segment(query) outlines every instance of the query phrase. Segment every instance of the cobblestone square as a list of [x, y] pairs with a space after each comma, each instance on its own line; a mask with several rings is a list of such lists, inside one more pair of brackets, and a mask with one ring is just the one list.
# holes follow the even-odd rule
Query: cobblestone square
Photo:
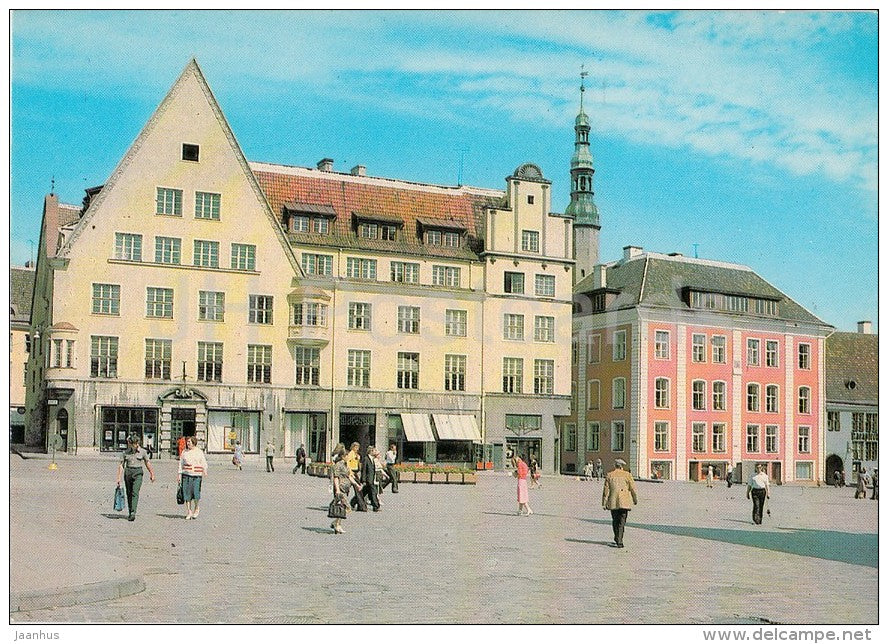
[[48, 459], [10, 459], [10, 573], [12, 597], [135, 577], [143, 579], [146, 590], [107, 601], [10, 613], [10, 623], [110, 622], [179, 623], [326, 623], [352, 620], [375, 623], [726, 623], [871, 624], [878, 621], [877, 501], [854, 501], [852, 489], [775, 486], [766, 523], [754, 526], [744, 486], [706, 488], [704, 484], [639, 482], [639, 504], [630, 514], [623, 551], [611, 548], [610, 515], [600, 507], [601, 483], [546, 476], [541, 490], [531, 490], [532, 517], [516, 516], [515, 479], [499, 473], [480, 474], [477, 485], [403, 484], [398, 495], [384, 493], [381, 513], [349, 513], [343, 535], [333, 535], [325, 512], [329, 497], [327, 480], [291, 474], [292, 463], [279, 462], [275, 473], [265, 473], [264, 460], [255, 457], [239, 472], [228, 463], [211, 462], [198, 521], [184, 521], [175, 500], [175, 460], [156, 460], [157, 483], [144, 483], [136, 522], [112, 511], [116, 460], [84, 456], [59, 460], [59, 471], [48, 471]]

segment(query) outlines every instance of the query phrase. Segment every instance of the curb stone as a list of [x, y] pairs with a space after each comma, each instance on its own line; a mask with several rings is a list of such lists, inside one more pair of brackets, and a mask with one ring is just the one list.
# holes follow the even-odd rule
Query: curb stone
[[145, 580], [140, 576], [133, 576], [57, 589], [47, 589], [14, 593], [10, 594], [9, 612], [12, 613], [106, 601], [143, 592], [146, 588]]

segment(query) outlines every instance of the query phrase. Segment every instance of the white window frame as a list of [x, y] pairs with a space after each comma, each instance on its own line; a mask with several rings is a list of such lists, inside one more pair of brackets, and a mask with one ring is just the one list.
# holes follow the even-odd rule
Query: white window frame
[[145, 380], [171, 380], [172, 348], [172, 339], [145, 338]]
[[669, 452], [669, 440], [670, 430], [668, 421], [654, 421], [654, 433], [653, 452]]
[[368, 280], [376, 280], [377, 274], [377, 260], [368, 258], [354, 257], [346, 257], [346, 277], [351, 279]]
[[504, 281], [504, 292], [508, 294], [523, 294], [525, 291], [525, 274], [521, 272], [505, 271], [503, 279]]
[[524, 341], [524, 314], [503, 313], [503, 339], [513, 341]]
[[274, 300], [274, 296], [262, 294], [250, 294], [248, 300], [249, 304], [248, 321], [250, 324], [273, 325]]
[[460, 268], [456, 267], [437, 265], [433, 265], [432, 270], [432, 284], [435, 286], [442, 286], [456, 288], [460, 287], [461, 273]]
[[247, 359], [246, 382], [252, 384], [271, 384], [272, 380], [272, 345], [247, 344]]
[[222, 342], [199, 342], [198, 343], [197, 374], [196, 379], [200, 382], [222, 382], [224, 364], [224, 347]]
[[459, 354], [445, 354], [444, 369], [444, 391], [465, 391], [467, 356]]
[[467, 333], [467, 310], [455, 309], [445, 309], [445, 336], [466, 337]]
[[556, 280], [554, 275], [536, 274], [535, 277], [535, 295], [539, 297], [555, 297], [556, 291]]
[[587, 362], [591, 364], [596, 364], [600, 363], [601, 359], [602, 337], [602, 333], [590, 333], [586, 335], [587, 351]]
[[253, 244], [237, 243], [231, 243], [231, 257], [230, 268], [239, 270], [255, 271], [256, 261], [256, 246]]
[[349, 302], [348, 309], [348, 330], [372, 331], [372, 306], [370, 303], [358, 302]]
[[691, 453], [707, 453], [707, 424], [704, 422], [692, 422], [691, 447]]
[[412, 334], [420, 334], [420, 307], [408, 306], [398, 306], [397, 328], [399, 333]]
[[119, 316], [120, 312], [120, 285], [116, 284], [92, 283], [92, 300], [91, 313], [97, 315]]
[[509, 357], [503, 357], [503, 393], [519, 394], [523, 393], [523, 358]]
[[611, 428], [611, 448], [613, 452], [621, 452], [625, 451], [626, 444], [625, 435], [625, 421], [621, 420], [613, 420]]
[[626, 360], [627, 348], [627, 334], [626, 330], [615, 330], [613, 336], [612, 360], [615, 362]]
[[670, 331], [659, 329], [654, 331], [654, 358], [658, 360], [670, 360], [670, 340], [671, 336]]
[[142, 234], [115, 232], [115, 243], [114, 258], [118, 260], [142, 262], [142, 244], [143, 238]]
[[155, 263], [162, 264], [177, 265], [181, 265], [181, 238], [160, 236], [155, 237]]
[[313, 387], [319, 386], [320, 378], [320, 347], [295, 346], [294, 349], [294, 386]]
[[616, 410], [619, 409], [625, 409], [626, 403], [626, 377], [617, 377], [612, 380], [612, 409]]
[[390, 265], [390, 277], [392, 282], [408, 284], [419, 284], [419, 264], [410, 262], [392, 261]]
[[146, 289], [146, 317], [158, 319], [173, 319], [173, 312], [174, 292], [172, 288], [147, 286]]
[[779, 437], [780, 431], [778, 425], [770, 424], [765, 425], [764, 448], [765, 453], [779, 453]]
[[712, 381], [712, 411], [726, 411], [727, 386], [726, 381]]
[[669, 378], [660, 376], [654, 379], [654, 407], [657, 409], [669, 409], [671, 405], [671, 383]]
[[767, 384], [765, 387], [765, 413], [779, 413], [780, 407], [779, 403], [780, 397], [780, 390], [779, 385], [773, 384]]
[[223, 322], [225, 309], [225, 293], [216, 291], [199, 291], [198, 321], [208, 321]]
[[534, 342], [555, 343], [555, 318], [552, 316], [535, 316], [534, 321]]
[[807, 370], [811, 369], [811, 352], [812, 345], [809, 343], [799, 343], [797, 351], [798, 357], [797, 363], [799, 369]]
[[800, 386], [798, 389], [798, 413], [807, 415], [811, 413], [811, 388], [807, 386]]
[[692, 333], [692, 362], [697, 363], [705, 363], [707, 351], [706, 348], [706, 343], [707, 337], [705, 333]]
[[194, 214], [195, 218], [199, 219], [216, 221], [220, 221], [221, 199], [221, 194], [217, 193], [199, 191], [195, 191], [195, 202]]
[[692, 410], [697, 411], [707, 411], [707, 381], [700, 379], [696, 379], [692, 381]]
[[[726, 436], [727, 430], [726, 423], [718, 422], [713, 422], [711, 426], [712, 446], [712, 453], [721, 453], [726, 452]], [[720, 431], [716, 430], [720, 427]]]
[[552, 395], [554, 390], [554, 360], [546, 359], [534, 359], [534, 393], [537, 395]]
[[327, 276], [332, 275], [333, 259], [332, 255], [313, 253], [302, 253], [301, 262], [303, 270], [307, 275], [318, 275]]
[[182, 210], [183, 190], [176, 188], [160, 187], [159, 185], [156, 189], [156, 203], [155, 214], [167, 216], [182, 216]]
[[219, 268], [219, 242], [210, 240], [195, 239], [193, 246], [193, 265], [198, 267], [211, 268]]
[[761, 386], [759, 383], [751, 382], [746, 385], [746, 411], [755, 413], [760, 412], [761, 406]]
[[522, 230], [521, 237], [521, 244], [522, 252], [539, 253], [540, 251], [540, 235], [539, 231], [529, 230]]
[[592, 379], [587, 381], [587, 410], [599, 410], [601, 405], [601, 384], [599, 379]]
[[600, 421], [587, 421], [586, 440], [586, 451], [596, 452], [600, 450]]
[[779, 341], [771, 339], [765, 339], [765, 366], [771, 368], [779, 368], [780, 364], [779, 357]]
[[419, 390], [420, 365], [420, 354], [417, 352], [398, 352], [397, 357], [397, 378], [396, 385], [398, 390]]
[[761, 362], [760, 348], [761, 344], [760, 339], [756, 338], [747, 338], [746, 348], [747, 366], [760, 366]]
[[711, 354], [711, 360], [713, 364], [726, 364], [726, 353], [727, 337], [723, 335], [714, 335], [710, 338]]
[[754, 454], [761, 453], [760, 431], [760, 427], [758, 424], [750, 423], [746, 425], [745, 440], [746, 453]]
[[371, 351], [363, 349], [349, 349], [347, 356], [348, 360], [347, 369], [347, 384], [349, 387], [362, 388], [370, 388], [371, 362]]

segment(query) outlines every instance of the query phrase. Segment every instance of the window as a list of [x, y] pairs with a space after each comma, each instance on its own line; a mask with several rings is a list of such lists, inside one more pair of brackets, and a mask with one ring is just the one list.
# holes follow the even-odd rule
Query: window
[[25, 333], [25, 351], [26, 353], [30, 353], [31, 349], [31, 336], [29, 333]]
[[719, 364], [724, 364], [726, 361], [726, 336], [713, 336], [710, 340], [712, 355], [712, 363]]
[[701, 411], [706, 409], [706, 381], [700, 380], [694, 380], [692, 383], [692, 410], [701, 410]]
[[527, 195], [527, 201], [528, 205], [533, 205], [535, 200], [535, 199], [534, 195]]
[[779, 413], [779, 387], [776, 385], [766, 385], [766, 412], [771, 413]]
[[622, 409], [625, 407], [626, 385], [626, 379], [621, 377], [613, 379], [612, 384], [612, 409]]
[[420, 307], [398, 306], [398, 332], [403, 333], [418, 334], [420, 331]]
[[552, 395], [554, 387], [554, 360], [536, 359], [534, 362], [534, 393], [538, 395]]
[[263, 295], [249, 295], [249, 315], [248, 319], [250, 323], [261, 324], [273, 324], [273, 296]]
[[460, 237], [459, 233], [451, 231], [427, 230], [425, 234], [425, 240], [426, 244], [450, 247], [460, 247]]
[[444, 384], [445, 391], [465, 391], [465, 380], [467, 356], [463, 355], [459, 355], [445, 354]]
[[522, 246], [521, 244], [522, 251], [535, 253], [539, 252], [539, 231], [523, 230], [521, 239]]
[[223, 344], [214, 342], [198, 342], [198, 367], [197, 380], [205, 382], [222, 382], [223, 353]]
[[165, 264], [175, 264], [177, 265], [181, 263], [181, 239], [177, 238], [163, 237], [155, 237], [155, 262]]
[[504, 357], [503, 360], [503, 393], [514, 393], [519, 394], [523, 392], [523, 359], [519, 358]]
[[[69, 340], [57, 338], [52, 338], [51, 359], [50, 365], [54, 368], [73, 368], [73, 352], [74, 340]], [[25, 363], [25, 368], [27, 371], [27, 363]]]
[[397, 239], [398, 226], [384, 224], [379, 226], [379, 238], [383, 240], [394, 241]]
[[200, 149], [199, 145], [194, 144], [182, 143], [182, 160], [195, 162], [199, 162], [199, 153]]
[[194, 265], [197, 266], [216, 268], [219, 266], [219, 242], [202, 240], [194, 240]]
[[827, 413], [827, 431], [840, 431], [841, 429], [840, 415], [839, 412], [829, 411]]
[[[269, 345], [253, 345], [247, 345], [247, 373], [246, 378], [248, 383], [271, 384], [272, 357], [272, 347]], [[298, 364], [298, 353], [300, 348], [298, 346], [295, 352], [297, 366]], [[220, 366], [219, 371], [220, 375], [219, 380], [221, 380], [221, 354], [219, 358]]]
[[804, 386], [799, 388], [798, 393], [798, 411], [802, 414], [810, 414], [810, 387]]
[[523, 294], [524, 292], [524, 274], [515, 272], [504, 272], [504, 293]]
[[294, 349], [294, 365], [295, 369], [294, 380], [295, 385], [305, 385], [318, 386], [319, 382], [320, 348], [297, 346]]
[[853, 412], [852, 417], [851, 448], [853, 460], [859, 460], [874, 461], [878, 460], [878, 414], [871, 413]]
[[256, 246], [252, 244], [231, 243], [231, 269], [255, 271], [256, 257]]
[[391, 264], [391, 281], [394, 282], [416, 284], [419, 282], [419, 264], [415, 263], [409, 263], [393, 261]]
[[613, 361], [621, 361], [626, 359], [626, 330], [615, 331], [613, 338]]
[[706, 362], [706, 334], [692, 334], [692, 362]]
[[369, 388], [370, 384], [370, 368], [371, 352], [368, 350], [356, 350], [350, 349], [348, 352], [347, 377], [347, 385], [353, 387]]
[[759, 442], [759, 425], [747, 425], [746, 430], [746, 451], [750, 453], [755, 453], [760, 451]]
[[524, 341], [524, 316], [520, 314], [513, 314], [505, 313], [503, 319], [503, 337], [507, 340], [513, 340]]
[[327, 323], [327, 305], [320, 303], [297, 303], [293, 305], [292, 326], [304, 326], [325, 327]]
[[329, 220], [322, 217], [312, 218], [312, 231], [317, 234], [321, 234], [325, 235], [329, 233]]
[[668, 360], [670, 356], [669, 344], [670, 334], [668, 331], [657, 330], [659, 331], [655, 331], [655, 358], [658, 359]]
[[591, 334], [587, 336], [587, 359], [589, 363], [599, 363], [601, 358], [601, 334]]
[[612, 426], [611, 443], [612, 451], [617, 452], [622, 452], [625, 448], [625, 421], [613, 421]]
[[723, 423], [712, 423], [712, 452], [726, 452], [725, 441], [726, 425]]
[[550, 316], [535, 316], [534, 323], [534, 340], [538, 342], [548, 342], [550, 343], [555, 341], [554, 330], [555, 318]]
[[760, 362], [759, 351], [760, 340], [751, 338], [747, 340], [747, 364], [750, 366], [759, 366]]
[[216, 193], [195, 192], [195, 218], [203, 219], [216, 220], [220, 220], [220, 205], [221, 195]]
[[668, 422], [658, 421], [654, 423], [654, 451], [668, 451], [669, 447], [669, 426]]
[[576, 336], [572, 336], [571, 347], [572, 365], [577, 365], [579, 362], [579, 341]]
[[810, 462], [797, 462], [795, 465], [796, 473], [795, 480], [813, 480], [813, 464]]
[[576, 452], [577, 448], [577, 429], [575, 423], [564, 423], [564, 448], [566, 452]]
[[142, 235], [125, 233], [115, 233], [115, 249], [114, 258], [119, 260], [136, 261], [142, 261]]
[[[375, 223], [365, 222], [359, 224], [358, 233], [360, 237], [364, 238], [373, 239], [377, 239], [378, 237], [379, 226]], [[307, 231], [307, 225], [306, 228]]]
[[199, 291], [199, 300], [198, 319], [202, 321], [224, 321], [224, 301], [225, 295], [223, 292]]
[[[120, 286], [112, 284], [101, 284], [93, 283], [92, 314], [115, 315], [119, 315], [120, 295]], [[29, 350], [27, 346], [30, 342], [29, 338], [26, 344], [26, 350]]]
[[156, 436], [158, 431], [158, 418], [159, 412], [158, 408], [124, 407], [101, 407], [102, 433], [101, 450], [105, 452], [126, 449], [126, 437], [134, 434], [140, 436]]
[[779, 345], [777, 341], [771, 340], [767, 340], [765, 343], [765, 363], [767, 367], [779, 367], [779, 359], [778, 355], [779, 349]]
[[152, 287], [147, 287], [146, 317], [173, 319], [173, 289]]
[[460, 269], [455, 267], [433, 266], [432, 269], [432, 281], [433, 285], [438, 286], [459, 287], [460, 283]]
[[169, 188], [157, 187], [156, 192], [156, 214], [161, 215], [167, 215], [182, 216], [182, 190]]
[[726, 383], [723, 381], [716, 381], [712, 383], [712, 409], [715, 411], [722, 411], [726, 410]]
[[537, 274], [535, 277], [535, 292], [536, 296], [545, 297], [555, 297], [555, 276], [549, 275]]
[[600, 447], [600, 423], [596, 421], [587, 421], [586, 444], [586, 451], [599, 451]]
[[455, 310], [449, 309], [445, 311], [445, 335], [450, 336], [456, 336], [465, 337], [467, 333], [467, 310]]
[[377, 264], [376, 260], [360, 258], [351, 257], [347, 258], [346, 273], [348, 278], [356, 279], [375, 280]]
[[327, 255], [307, 253], [303, 253], [301, 258], [303, 271], [308, 275], [332, 275], [332, 267], [333, 255]]
[[419, 379], [419, 353], [398, 352], [397, 375], [397, 388], [402, 389], [418, 389]]
[[156, 339], [145, 339], [145, 379], [152, 379], [171, 380], [171, 362], [172, 340]]
[[438, 230], [428, 230], [425, 234], [425, 238], [426, 244], [435, 245], [441, 245], [442, 241], [442, 232]]
[[656, 378], [654, 383], [655, 385], [655, 395], [654, 400], [656, 408], [665, 409], [670, 407], [670, 384], [668, 378]]
[[801, 343], [798, 346], [798, 368], [807, 370], [810, 368], [811, 344]]
[[362, 330], [367, 331], [371, 330], [371, 304], [366, 303], [350, 302], [348, 312], [349, 317], [348, 326], [350, 330]]
[[587, 383], [587, 408], [590, 410], [596, 410], [600, 409], [600, 380], [589, 380]]
[[755, 383], [751, 383], [747, 385], [747, 411], [754, 412], [758, 412], [760, 409], [759, 397], [760, 391], [759, 385]]
[[706, 423], [692, 423], [692, 452], [703, 453], [701, 452], [706, 452]]
[[778, 426], [774, 425], [768, 425], [764, 428], [766, 429], [765, 440], [765, 451], [768, 453], [776, 453], [778, 450]]
[[118, 341], [118, 337], [102, 336], [91, 336], [91, 377], [117, 378], [117, 373]]
[[311, 222], [309, 217], [304, 215], [294, 215], [291, 220], [291, 227], [293, 232], [309, 232]]

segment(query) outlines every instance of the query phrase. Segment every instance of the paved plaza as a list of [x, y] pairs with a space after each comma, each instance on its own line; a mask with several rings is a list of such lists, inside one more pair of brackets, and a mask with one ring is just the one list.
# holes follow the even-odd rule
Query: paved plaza
[[136, 522], [111, 511], [116, 463], [109, 458], [84, 456], [59, 460], [59, 471], [49, 472], [47, 459], [10, 457], [10, 505], [11, 593], [27, 609], [43, 593], [67, 589], [73, 593], [119, 584], [124, 596], [91, 603], [10, 613], [11, 622], [327, 623], [347, 621], [413, 623], [804, 623], [871, 624], [877, 622], [877, 501], [854, 501], [852, 489], [779, 487], [772, 490], [771, 514], [760, 527], [753, 525], [744, 486], [706, 488], [704, 484], [638, 482], [639, 504], [630, 514], [623, 551], [611, 547], [610, 515], [600, 507], [601, 483], [546, 476], [541, 490], [531, 490], [532, 517], [515, 516], [515, 480], [500, 473], [484, 473], [475, 486], [403, 484], [399, 494], [384, 493], [381, 513], [349, 513], [344, 535], [332, 535], [325, 512], [329, 497], [327, 480], [292, 474], [286, 461], [268, 475], [260, 458], [249, 459], [243, 471], [212, 460], [198, 521], [184, 521], [175, 500], [175, 460], [156, 460], [157, 483], [144, 483]]

